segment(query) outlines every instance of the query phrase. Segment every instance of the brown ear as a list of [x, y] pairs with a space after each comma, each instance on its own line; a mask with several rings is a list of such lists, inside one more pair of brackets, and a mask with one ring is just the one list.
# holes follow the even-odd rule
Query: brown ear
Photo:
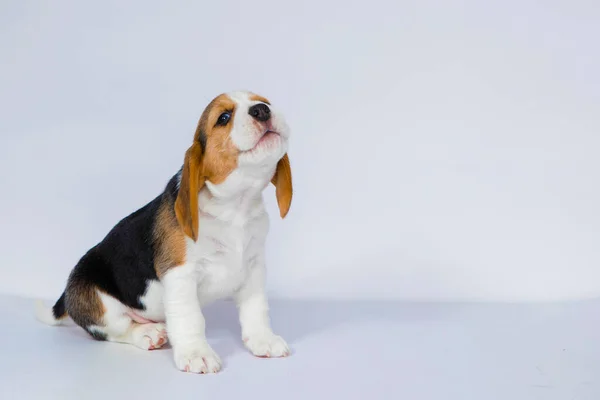
[[289, 159], [287, 152], [277, 164], [276, 171], [271, 181], [276, 188], [276, 196], [281, 218], [285, 218], [290, 208], [292, 199], [293, 192], [291, 168]]
[[195, 241], [198, 239], [198, 194], [206, 179], [201, 174], [201, 168], [203, 153], [200, 143], [196, 142], [187, 150], [180, 182], [179, 190], [177, 198], [175, 202], [175, 209], [176, 217], [185, 234]]

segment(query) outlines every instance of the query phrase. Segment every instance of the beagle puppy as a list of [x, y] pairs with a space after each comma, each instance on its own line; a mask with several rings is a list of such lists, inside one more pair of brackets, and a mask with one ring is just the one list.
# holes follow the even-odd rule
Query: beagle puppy
[[221, 369], [221, 360], [206, 340], [202, 308], [208, 303], [221, 298], [233, 298], [238, 308], [242, 339], [249, 351], [259, 357], [284, 357], [290, 353], [287, 343], [271, 330], [265, 286], [265, 240], [270, 224], [263, 200], [263, 191], [270, 183], [274, 184], [281, 219], [287, 215], [292, 199], [292, 181], [288, 150], [289, 130], [284, 118], [264, 97], [248, 92], [233, 92], [220, 95], [212, 100], [200, 117], [191, 147], [186, 152], [182, 168], [170, 179], [163, 192], [143, 207], [118, 222], [106, 236], [83, 256], [70, 274], [64, 292], [51, 309], [37, 301], [36, 313], [39, 320], [52, 325], [60, 324], [68, 316], [95, 339], [130, 344], [146, 350], [160, 348], [169, 340], [172, 346], [175, 364], [179, 370], [195, 373], [214, 373]]

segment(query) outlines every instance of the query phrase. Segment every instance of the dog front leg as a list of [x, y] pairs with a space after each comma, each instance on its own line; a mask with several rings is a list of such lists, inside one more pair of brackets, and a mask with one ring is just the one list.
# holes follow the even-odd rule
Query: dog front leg
[[264, 262], [262, 261], [251, 267], [253, 268], [248, 279], [242, 288], [236, 294], [235, 299], [239, 313], [239, 319], [242, 331], [242, 339], [248, 349], [255, 355], [261, 357], [284, 357], [289, 355], [290, 351], [288, 346], [284, 339], [273, 333], [270, 322], [268, 302], [264, 286], [265, 276], [265, 271]]
[[196, 273], [193, 265], [185, 264], [173, 268], [166, 272], [162, 279], [164, 287], [164, 304], [168, 337], [174, 352], [174, 358], [177, 368], [183, 371], [197, 373], [217, 373], [221, 368], [221, 360], [208, 343], [205, 334], [205, 321], [198, 298]]

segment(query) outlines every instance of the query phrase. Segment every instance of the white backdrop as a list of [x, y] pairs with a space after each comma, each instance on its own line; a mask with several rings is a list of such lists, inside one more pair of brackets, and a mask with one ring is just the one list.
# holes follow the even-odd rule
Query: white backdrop
[[180, 166], [202, 108], [218, 93], [243, 88], [263, 94], [285, 111], [292, 129], [291, 156], [296, 194], [287, 220], [279, 221], [272, 187], [266, 194], [273, 221], [268, 250], [270, 291], [279, 296], [407, 298], [425, 300], [549, 300], [600, 296], [600, 159], [600, 4], [596, 1], [381, 1], [284, 1], [268, 0], [199, 2], [183, 1], [106, 1], [102, 2], [13, 0], [0, 3], [0, 174], [2, 193], [0, 200], [0, 292], [56, 298], [76, 260], [120, 219], [156, 196]]

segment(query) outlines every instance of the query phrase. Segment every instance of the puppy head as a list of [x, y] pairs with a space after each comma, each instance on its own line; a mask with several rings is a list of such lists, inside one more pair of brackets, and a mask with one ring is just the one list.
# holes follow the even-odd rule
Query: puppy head
[[187, 235], [195, 241], [198, 235], [198, 193], [207, 181], [217, 185], [222, 182], [236, 169], [251, 170], [273, 175], [265, 177], [276, 186], [276, 195], [281, 217], [284, 218], [289, 210], [292, 198], [291, 168], [287, 154], [289, 134], [289, 129], [283, 117], [265, 98], [250, 92], [235, 92], [219, 95], [210, 102], [200, 117], [192, 145], [186, 152], [178, 196], [175, 203], [175, 210], [178, 221]]

